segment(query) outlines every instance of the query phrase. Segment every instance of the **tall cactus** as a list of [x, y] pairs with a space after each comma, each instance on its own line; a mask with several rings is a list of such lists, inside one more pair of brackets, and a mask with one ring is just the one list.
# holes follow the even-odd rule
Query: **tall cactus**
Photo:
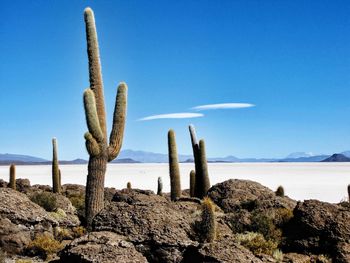
[[199, 142], [200, 157], [200, 161], [202, 176], [202, 188], [199, 190], [200, 198], [202, 198], [207, 195], [207, 193], [210, 187], [209, 173], [208, 172], [207, 161], [205, 147], [205, 143], [203, 139], [202, 138]]
[[196, 174], [194, 170], [191, 170], [190, 173], [190, 197], [195, 197], [195, 178]]
[[169, 162], [170, 181], [171, 185], [171, 200], [173, 201], [181, 196], [181, 192], [180, 175], [178, 159], [176, 143], [175, 138], [175, 133], [171, 128], [168, 133], [168, 142]]
[[157, 195], [162, 196], [163, 192], [162, 194], [163, 186], [163, 185], [161, 177], [158, 177], [157, 193]]
[[89, 159], [85, 201], [86, 207], [86, 220], [88, 229], [90, 229], [93, 217], [104, 207], [104, 182], [107, 163], [111, 161], [117, 157], [120, 151], [122, 143], [124, 131], [126, 114], [127, 94], [127, 85], [122, 82], [118, 85], [118, 89], [116, 99], [114, 112], [112, 130], [109, 139], [109, 145], [108, 143], [106, 123], [106, 117], [104, 101], [103, 85], [100, 60], [98, 43], [94, 15], [91, 8], [85, 8], [84, 15], [86, 28], [87, 48], [89, 63], [89, 70], [90, 88], [86, 89], [84, 93], [84, 105], [88, 132], [84, 135], [86, 142], [86, 147], [90, 157]]
[[52, 188], [54, 193], [60, 193], [61, 188], [60, 181], [60, 173], [58, 160], [57, 155], [57, 142], [56, 138], [53, 138], [52, 141], [53, 150], [52, 167]]
[[209, 175], [208, 172], [206, 155], [205, 150], [205, 144], [203, 139], [198, 142], [194, 126], [190, 124], [189, 129], [193, 151], [194, 160], [195, 166], [195, 179], [194, 196], [199, 198], [203, 198], [207, 193], [210, 187]]
[[16, 169], [14, 164], [11, 164], [10, 166], [9, 173], [10, 171], [9, 182], [9, 187], [13, 189], [14, 190], [16, 190]]

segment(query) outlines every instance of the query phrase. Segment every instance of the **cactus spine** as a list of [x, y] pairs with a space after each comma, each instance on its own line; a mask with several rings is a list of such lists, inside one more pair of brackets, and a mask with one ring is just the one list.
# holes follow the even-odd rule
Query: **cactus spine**
[[122, 143], [125, 124], [127, 97], [127, 85], [123, 82], [119, 84], [117, 93], [113, 119], [112, 131], [110, 135], [108, 144], [105, 107], [104, 102], [103, 85], [100, 60], [98, 43], [94, 15], [91, 8], [86, 8], [84, 12], [84, 16], [86, 28], [87, 48], [89, 63], [89, 70], [90, 88], [86, 89], [84, 93], [84, 106], [88, 131], [84, 136], [86, 140], [86, 147], [90, 156], [89, 160], [85, 202], [86, 206], [86, 214], [87, 228], [90, 229], [93, 217], [104, 207], [104, 182], [107, 162], [111, 161], [117, 157], [120, 151]]
[[180, 176], [178, 159], [176, 143], [175, 138], [175, 133], [173, 130], [169, 130], [168, 135], [168, 142], [169, 162], [170, 181], [171, 183], [171, 200], [173, 201], [181, 196], [181, 191]]
[[206, 197], [203, 200], [201, 205], [202, 215], [201, 227], [202, 239], [205, 242], [212, 242], [215, 240], [216, 236], [216, 223], [215, 212], [215, 208], [214, 204], [210, 198]]
[[53, 138], [52, 141], [53, 149], [52, 168], [52, 188], [54, 193], [60, 193], [61, 188], [60, 181], [60, 173], [58, 161], [57, 154], [57, 142], [56, 138]]
[[194, 170], [191, 170], [190, 175], [190, 197], [195, 197], [195, 175], [196, 175]]
[[158, 177], [158, 182], [157, 191], [157, 195], [162, 196], [162, 193], [163, 185], [161, 177]]
[[191, 139], [193, 151], [195, 166], [195, 179], [194, 196], [203, 199], [201, 198], [205, 197], [210, 187], [210, 183], [208, 171], [204, 140], [200, 140], [198, 144], [195, 128], [193, 125], [190, 125], [189, 128]]
[[16, 190], [16, 169], [14, 164], [12, 164], [11, 163], [10, 167], [9, 171], [10, 169], [9, 183], [9, 187], [13, 189], [14, 190]]

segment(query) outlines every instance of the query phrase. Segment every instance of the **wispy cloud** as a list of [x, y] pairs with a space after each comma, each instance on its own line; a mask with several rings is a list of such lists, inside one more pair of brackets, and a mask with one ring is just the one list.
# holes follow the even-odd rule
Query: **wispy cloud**
[[137, 120], [140, 121], [145, 121], [159, 119], [179, 119], [192, 118], [203, 117], [204, 115], [205, 114], [197, 113], [189, 113], [185, 112], [187, 113], [174, 113], [166, 114], [154, 115], [146, 117]]
[[201, 111], [204, 110], [208, 110], [225, 109], [230, 109], [247, 108], [256, 106], [254, 104], [246, 103], [221, 103], [219, 104], [214, 104], [202, 105], [191, 108], [193, 110]]

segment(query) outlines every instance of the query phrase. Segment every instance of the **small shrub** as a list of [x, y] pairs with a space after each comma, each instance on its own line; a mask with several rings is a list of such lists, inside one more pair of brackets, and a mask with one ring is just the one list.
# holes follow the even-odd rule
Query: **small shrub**
[[258, 200], [256, 199], [252, 200], [246, 200], [241, 202], [240, 205], [241, 208], [249, 211], [250, 212], [258, 208], [259, 206], [260, 205]]
[[257, 255], [262, 254], [273, 255], [273, 253], [277, 248], [277, 243], [274, 242], [270, 240], [267, 241], [261, 233], [247, 232], [243, 234], [237, 234], [236, 239], [240, 244], [250, 250], [253, 254]]
[[30, 259], [17, 259], [16, 258], [15, 263], [31, 263], [34, 262]]
[[280, 227], [282, 227], [287, 223], [288, 223], [293, 216], [293, 212], [291, 209], [283, 208], [279, 208], [275, 210], [275, 212], [273, 220], [276, 225]]
[[276, 227], [274, 223], [273, 218], [265, 214], [264, 214], [256, 212], [252, 214], [251, 220], [252, 222], [250, 228], [252, 232], [256, 232], [261, 233], [264, 237], [265, 239], [274, 241], [280, 243], [281, 241], [282, 235], [282, 231], [278, 228]]
[[85, 235], [86, 231], [86, 229], [84, 227], [80, 226], [76, 227], [73, 227], [72, 231], [73, 233], [74, 238], [78, 238], [84, 235]]
[[85, 219], [85, 195], [81, 194], [83, 195], [80, 195], [70, 196], [69, 199], [74, 207], [76, 208], [79, 219], [83, 222]]
[[27, 248], [28, 253], [32, 255], [36, 255], [42, 257], [43, 259], [47, 259], [53, 255], [54, 254], [55, 254], [63, 248], [63, 245], [58, 241], [54, 239], [47, 235], [38, 235], [34, 240], [30, 242]]
[[273, 255], [273, 257], [276, 261], [277, 262], [279, 263], [283, 261], [283, 254], [281, 250], [277, 249], [273, 252], [272, 257]]
[[6, 252], [3, 252], [0, 248], [0, 263], [5, 263], [6, 256]]
[[52, 212], [57, 209], [57, 202], [56, 197], [53, 193], [47, 192], [42, 192], [38, 193], [34, 193], [31, 197], [31, 201], [37, 204], [45, 209], [46, 211], [51, 212]]
[[276, 193], [275, 191], [276, 196], [284, 197], [285, 195], [283, 186], [279, 186], [276, 191]]
[[56, 241], [57, 240], [61, 242], [64, 240], [69, 240], [73, 239], [73, 237], [69, 230], [64, 228], [60, 228], [56, 231], [58, 232], [55, 234]]

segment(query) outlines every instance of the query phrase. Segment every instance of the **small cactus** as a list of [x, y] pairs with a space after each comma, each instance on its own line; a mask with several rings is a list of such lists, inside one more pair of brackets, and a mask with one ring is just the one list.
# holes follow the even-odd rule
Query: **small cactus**
[[163, 192], [162, 194], [163, 186], [163, 185], [161, 177], [158, 177], [158, 182], [157, 191], [157, 195], [162, 196]]
[[13, 189], [14, 190], [16, 190], [16, 172], [15, 165], [13, 164], [11, 164], [10, 169], [9, 185], [9, 187]]
[[190, 175], [190, 197], [195, 197], [195, 178], [196, 174], [194, 170], [191, 170]]
[[284, 195], [284, 190], [283, 186], [279, 186], [276, 191], [276, 193], [275, 191], [276, 196], [284, 197], [285, 193]]
[[173, 201], [181, 196], [181, 192], [180, 175], [178, 159], [176, 143], [175, 138], [175, 133], [173, 130], [169, 130], [168, 135], [168, 142], [169, 162], [170, 181], [171, 183], [171, 200]]
[[215, 210], [215, 206], [211, 199], [207, 197], [205, 197], [202, 202], [201, 205], [202, 214], [201, 217], [201, 233], [202, 241], [205, 242], [213, 242], [216, 238], [216, 225]]
[[195, 127], [192, 125], [190, 125], [189, 128], [190, 133], [194, 159], [195, 165], [195, 185], [194, 196], [201, 199], [206, 196], [207, 192], [208, 191], [210, 187], [210, 183], [208, 171], [204, 140], [197, 141], [197, 135], [196, 137]]
[[60, 173], [58, 164], [57, 151], [57, 142], [56, 138], [53, 138], [52, 141], [53, 149], [52, 168], [52, 183], [53, 187], [52, 188], [54, 193], [60, 193], [61, 188], [60, 181]]
[[129, 182], [127, 182], [127, 189], [130, 190], [132, 189], [131, 183]]

